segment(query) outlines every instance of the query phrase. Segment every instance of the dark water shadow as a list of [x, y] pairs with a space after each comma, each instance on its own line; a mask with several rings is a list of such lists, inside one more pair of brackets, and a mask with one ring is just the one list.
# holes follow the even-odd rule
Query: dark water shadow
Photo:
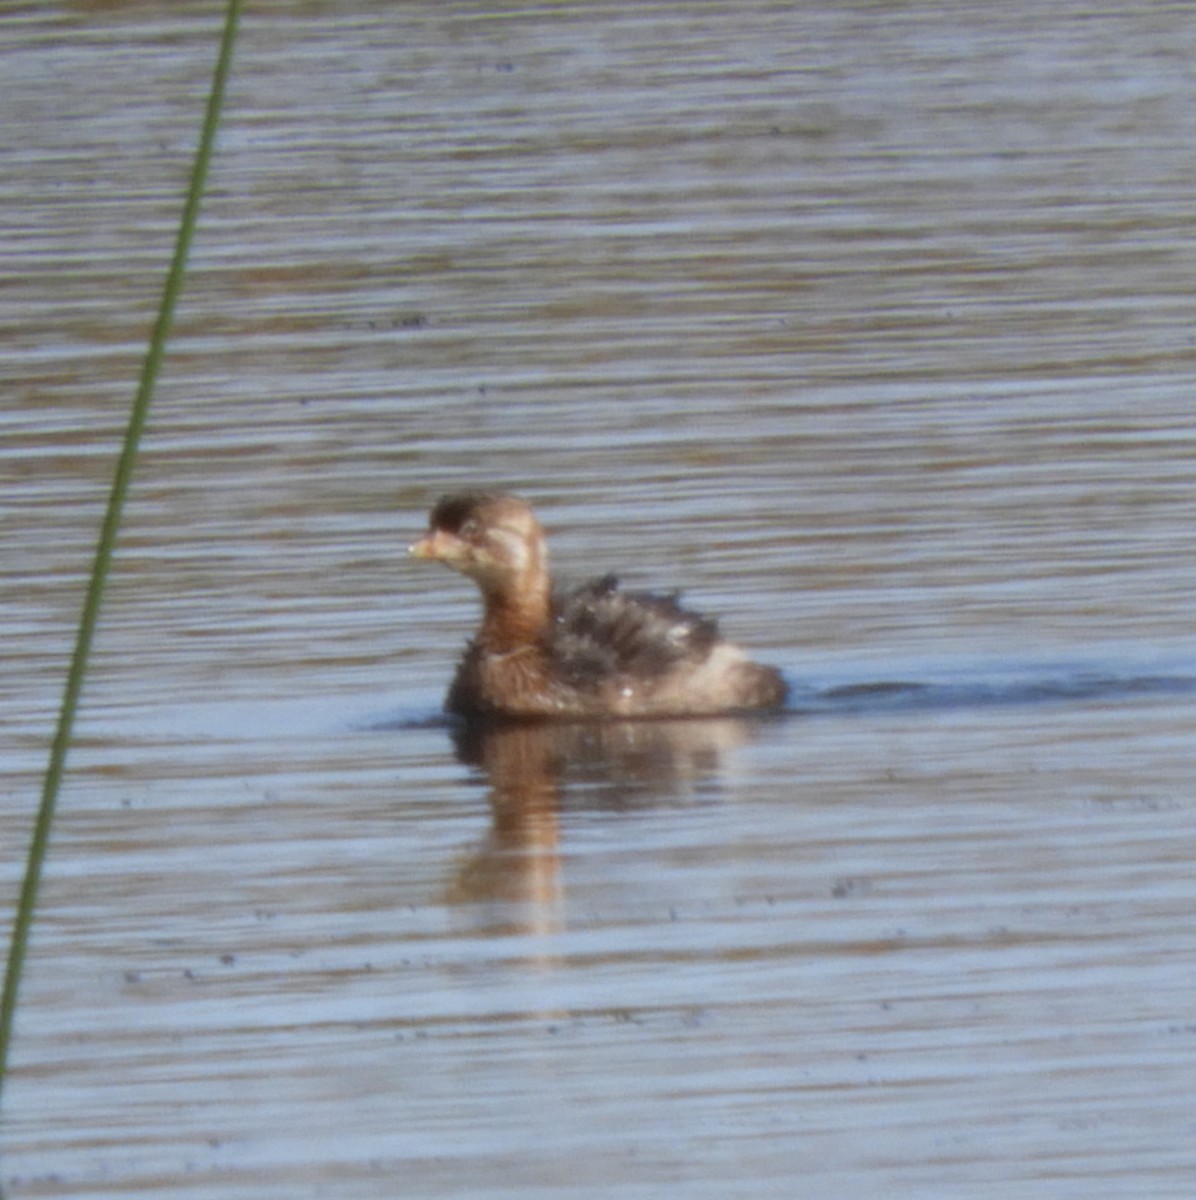
[[794, 685], [785, 712], [796, 715], [867, 715], [885, 712], [920, 712], [1102, 701], [1119, 702], [1140, 698], [1196, 694], [1196, 674], [1126, 674], [1079, 670], [1049, 674], [1033, 674], [994, 679], [938, 681], [876, 681], [817, 687]]
[[[879, 680], [813, 684], [795, 680], [787, 673], [791, 692], [783, 710], [764, 716], [718, 719], [660, 719], [559, 722], [548, 726], [562, 732], [552, 739], [573, 750], [581, 761], [592, 760], [596, 751], [623, 746], [626, 758], [632, 746], [693, 744], [694, 736], [680, 732], [704, 728], [709, 732], [720, 726], [746, 729], [790, 716], [867, 715], [889, 712], [918, 712], [1104, 701], [1119, 702], [1145, 698], [1196, 694], [1196, 670], [1171, 673], [1099, 670], [1082, 668], [1028, 669], [975, 677], [931, 680]], [[366, 727], [371, 731], [447, 729], [453, 736], [463, 761], [472, 761], [477, 755], [468, 749], [488, 726], [461, 722], [443, 712], [396, 713]]]

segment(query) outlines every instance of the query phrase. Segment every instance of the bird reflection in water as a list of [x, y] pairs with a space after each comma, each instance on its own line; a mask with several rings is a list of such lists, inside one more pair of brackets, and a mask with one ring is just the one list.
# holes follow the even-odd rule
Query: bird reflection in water
[[564, 927], [564, 886], [561, 864], [561, 818], [563, 810], [626, 811], [696, 804], [720, 794], [724, 754], [751, 740], [762, 723], [759, 719], [717, 718], [677, 720], [515, 723], [461, 723], [452, 731], [459, 761], [478, 768], [489, 784], [493, 821], [488, 836], [461, 867], [449, 890], [450, 902], [500, 905], [504, 913], [498, 923], [513, 932], [552, 933]]

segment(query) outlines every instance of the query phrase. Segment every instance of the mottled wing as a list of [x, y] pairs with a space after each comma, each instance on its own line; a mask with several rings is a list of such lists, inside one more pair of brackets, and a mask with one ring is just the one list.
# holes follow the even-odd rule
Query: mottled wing
[[613, 574], [585, 584], [555, 600], [553, 657], [567, 683], [582, 689], [598, 686], [614, 678], [656, 680], [684, 663], [697, 664], [704, 661], [719, 638], [716, 622], [681, 608], [675, 597], [642, 592], [622, 592]]

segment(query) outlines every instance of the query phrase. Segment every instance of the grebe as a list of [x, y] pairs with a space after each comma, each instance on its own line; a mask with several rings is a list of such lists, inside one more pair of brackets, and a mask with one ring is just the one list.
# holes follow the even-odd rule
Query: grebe
[[673, 597], [620, 589], [612, 574], [562, 594], [554, 593], [543, 531], [528, 502], [504, 493], [469, 492], [443, 497], [432, 510], [427, 535], [409, 549], [414, 557], [439, 561], [473, 579], [482, 594], [483, 617], [451, 684], [445, 710], [464, 717], [530, 719], [681, 717], [726, 715], [776, 709], [783, 704], [788, 689], [778, 669], [751, 661], [739, 647], [721, 638], [714, 620], [683, 610]]

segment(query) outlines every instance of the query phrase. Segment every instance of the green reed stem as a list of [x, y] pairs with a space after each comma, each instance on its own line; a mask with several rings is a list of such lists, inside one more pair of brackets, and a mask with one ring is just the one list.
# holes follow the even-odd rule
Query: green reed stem
[[223, 33], [176, 243], [127, 426], [96, 551], [43, 784], [41, 801], [33, 830], [8, 953], [0, 1011], [0, 1093], [7, 1074], [8, 1055], [24, 961], [57, 798], [109, 568], [137, 452], [185, 272], [220, 117], [243, 0], [228, 0]]

